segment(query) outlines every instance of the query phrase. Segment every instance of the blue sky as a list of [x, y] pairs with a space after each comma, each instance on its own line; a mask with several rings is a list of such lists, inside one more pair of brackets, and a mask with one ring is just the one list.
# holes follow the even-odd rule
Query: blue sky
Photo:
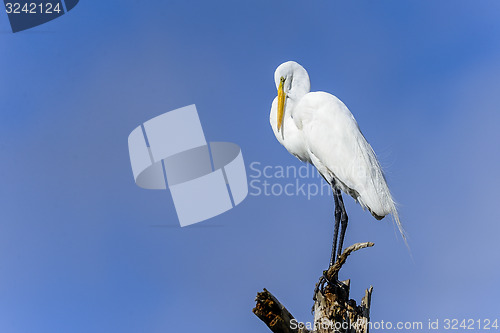
[[309, 71], [312, 89], [332, 92], [347, 104], [382, 162], [409, 236], [413, 261], [389, 219], [377, 222], [349, 198], [345, 198], [350, 221], [345, 244], [371, 240], [377, 245], [354, 255], [341, 272], [341, 278], [352, 278], [352, 296], [359, 301], [365, 288], [373, 284], [372, 321], [413, 321], [498, 318], [499, 251], [496, 245], [500, 231], [498, 210], [500, 97], [497, 84], [500, 76], [499, 1], [254, 1], [243, 3], [231, 1], [124, 1], [109, 3], [82, 0], [70, 13], [37, 28], [12, 35], [5, 13], [0, 13], [0, 171], [3, 176], [0, 197], [0, 332], [233, 332], [268, 332], [267, 328], [251, 313], [256, 293], [265, 287], [275, 294], [299, 320], [309, 321], [314, 283], [328, 263], [333, 225], [332, 197], [251, 196], [233, 210], [195, 226], [180, 229], [169, 191], [144, 191], [134, 184], [127, 150], [127, 136], [138, 124], [175, 108], [196, 103], [208, 141], [233, 141], [241, 146], [247, 167], [253, 162], [269, 165], [302, 165], [276, 142], [268, 122], [269, 107], [276, 93], [273, 78], [274, 69], [285, 60], [296, 60]]

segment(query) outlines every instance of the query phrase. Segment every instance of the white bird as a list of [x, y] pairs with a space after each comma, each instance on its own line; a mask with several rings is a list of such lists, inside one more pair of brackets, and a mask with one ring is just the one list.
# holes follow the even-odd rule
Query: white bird
[[380, 165], [372, 148], [361, 132], [355, 119], [343, 102], [333, 95], [325, 92], [310, 92], [310, 81], [307, 71], [296, 62], [289, 61], [280, 65], [276, 70], [274, 76], [278, 95], [273, 101], [270, 114], [270, 122], [277, 140], [293, 155], [302, 161], [311, 163], [332, 187], [335, 204], [335, 217], [334, 240], [330, 262], [330, 267], [337, 260], [336, 252], [339, 224], [341, 224], [339, 244], [339, 255], [342, 251], [342, 247], [348, 219], [344, 206], [341, 191], [353, 197], [363, 208], [367, 208], [378, 221], [391, 213], [403, 238], [406, 243], [406, 236], [400, 221], [396, 207]]

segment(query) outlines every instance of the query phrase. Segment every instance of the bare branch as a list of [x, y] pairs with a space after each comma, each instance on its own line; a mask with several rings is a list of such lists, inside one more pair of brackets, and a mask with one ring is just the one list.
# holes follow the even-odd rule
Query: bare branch
[[[313, 331], [303, 328], [299, 328], [299, 324], [290, 313], [270, 292], [265, 289], [257, 294], [256, 301], [256, 305], [253, 311], [269, 328], [273, 333], [368, 333], [371, 296], [374, 287], [367, 289], [360, 305], [357, 305], [355, 300], [349, 298], [350, 286], [350, 280], [342, 281], [338, 281], [337, 275], [351, 253], [364, 248], [374, 246], [374, 243], [367, 242], [365, 243], [358, 243], [346, 248], [334, 265], [324, 272], [322, 277], [316, 286], [314, 297], [314, 320], [311, 326], [303, 325], [309, 328], [313, 327]], [[325, 286], [326, 280], [330, 281]], [[295, 323], [298, 325], [291, 325]]]
[[257, 294], [256, 300], [257, 304], [253, 310], [254, 314], [258, 317], [275, 333], [310, 333], [307, 329], [291, 328], [298, 325], [291, 325], [291, 323], [294, 318], [290, 313], [269, 291], [264, 288], [264, 291]]
[[333, 280], [337, 275], [340, 270], [345, 263], [347, 259], [347, 258], [351, 253], [359, 250], [365, 248], [374, 246], [374, 243], [370, 242], [367, 242], [363, 243], [357, 243], [346, 248], [339, 258], [335, 263], [335, 264], [330, 267], [325, 275], [329, 278], [327, 279]]

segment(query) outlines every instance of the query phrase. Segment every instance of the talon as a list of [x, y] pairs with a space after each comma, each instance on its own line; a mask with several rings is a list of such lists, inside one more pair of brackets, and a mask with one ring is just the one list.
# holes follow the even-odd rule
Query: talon
[[323, 276], [322, 276], [324, 279], [325, 280], [330, 284], [332, 284], [332, 280], [331, 282], [327, 275], [327, 272], [329, 271], [325, 270], [324, 272], [323, 270]]
[[317, 283], [315, 287], [313, 298], [313, 300], [316, 300], [316, 295], [320, 290], [322, 294], [324, 293], [325, 285], [336, 286], [340, 285], [337, 276], [333, 276], [334, 280], [333, 281], [329, 279], [327, 275], [328, 271], [329, 270], [324, 270], [322, 275]]

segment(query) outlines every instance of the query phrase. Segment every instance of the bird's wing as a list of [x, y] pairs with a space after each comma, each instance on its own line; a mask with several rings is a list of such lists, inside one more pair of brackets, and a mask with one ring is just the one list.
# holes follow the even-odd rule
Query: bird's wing
[[354, 117], [345, 105], [337, 98], [330, 94], [322, 92], [314, 92], [304, 96], [294, 111], [294, 119], [300, 129], [301, 128], [313, 163], [327, 179], [334, 177], [340, 188], [359, 202], [363, 207], [367, 207], [375, 217], [381, 218], [395, 210], [393, 201], [381, 168], [373, 150], [362, 134]]

